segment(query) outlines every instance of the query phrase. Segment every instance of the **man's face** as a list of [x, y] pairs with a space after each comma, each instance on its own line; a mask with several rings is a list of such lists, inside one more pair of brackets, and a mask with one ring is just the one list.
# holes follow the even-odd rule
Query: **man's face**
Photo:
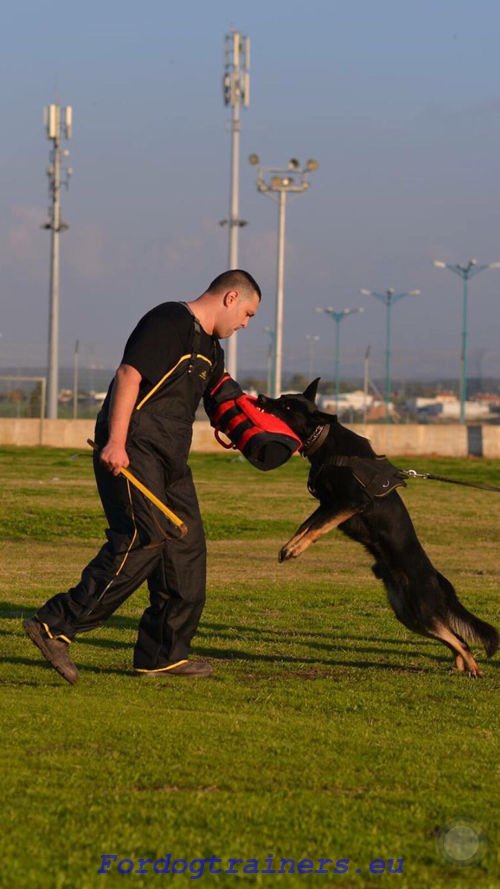
[[228, 291], [224, 296], [223, 304], [217, 318], [214, 333], [220, 339], [230, 337], [233, 333], [242, 328], [246, 328], [250, 320], [257, 312], [260, 302], [257, 294], [253, 294], [247, 298], [237, 291]]

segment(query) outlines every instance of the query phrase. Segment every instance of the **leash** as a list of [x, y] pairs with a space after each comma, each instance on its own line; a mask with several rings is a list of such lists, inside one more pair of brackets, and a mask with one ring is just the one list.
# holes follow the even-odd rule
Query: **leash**
[[[375, 460], [385, 460], [385, 465], [380, 467], [382, 474], [386, 471], [386, 467], [392, 467], [393, 471], [393, 483], [387, 482], [383, 483], [377, 487], [377, 478], [369, 479], [356, 477], [364, 488], [374, 487], [374, 496], [383, 496], [398, 485], [394, 482], [394, 478], [407, 479], [425, 479], [474, 488], [482, 490], [500, 493], [500, 487], [492, 485], [477, 483], [454, 479], [430, 473], [420, 473], [413, 469], [404, 470], [395, 467], [382, 457], [375, 457]], [[322, 446], [328, 434], [328, 424], [318, 425], [302, 445], [300, 452], [303, 457], [310, 457]], [[352, 469], [356, 466], [359, 473], [363, 465], [368, 466], [372, 464], [372, 458], [362, 458], [342, 456], [336, 456], [332, 461], [335, 465], [348, 466]], [[310, 486], [309, 491], [314, 495], [314, 490]], [[404, 484], [403, 480], [398, 484]]]
[[[122, 475], [167, 517], [173, 524], [177, 528], [178, 536], [182, 538], [186, 535], [188, 529], [185, 523], [171, 510], [163, 502], [157, 498], [155, 494], [141, 482], [137, 478], [131, 471], [124, 467], [122, 467], [119, 474]], [[99, 450], [96, 444], [91, 439], [87, 439], [87, 442], [93, 450], [97, 452]]]
[[[385, 456], [376, 455], [372, 458], [366, 458], [347, 456], [335, 456], [320, 467], [315, 474], [315, 480], [328, 463], [350, 468], [356, 479], [369, 495], [377, 497], [384, 496], [399, 485], [405, 485], [404, 479], [426, 479], [500, 493], [500, 487], [492, 485], [470, 482], [451, 478], [430, 473], [420, 473], [413, 469], [400, 469], [389, 462]], [[302, 448], [302, 455], [307, 457], [319, 448], [325, 439], [322, 434], [327, 427], [318, 426]], [[314, 495], [314, 487], [311, 483], [309, 490]]]
[[474, 483], [433, 474], [429, 473], [420, 473], [412, 469], [406, 470], [398, 470], [403, 478], [417, 478], [433, 480], [458, 485], [476, 488], [477, 489], [490, 491], [500, 493], [500, 487], [486, 484]]

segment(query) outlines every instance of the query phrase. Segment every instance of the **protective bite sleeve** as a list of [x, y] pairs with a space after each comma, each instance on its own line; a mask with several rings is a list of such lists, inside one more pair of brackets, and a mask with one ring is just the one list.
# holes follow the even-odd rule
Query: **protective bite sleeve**
[[[261, 410], [257, 407], [257, 398], [244, 394], [238, 383], [226, 374], [204, 399], [205, 409], [215, 430], [215, 436], [222, 446], [239, 450], [252, 465], [263, 471], [274, 469], [286, 462], [301, 446], [302, 442], [286, 423], [269, 413]], [[222, 431], [230, 440], [231, 444], [225, 444], [219, 436]]]

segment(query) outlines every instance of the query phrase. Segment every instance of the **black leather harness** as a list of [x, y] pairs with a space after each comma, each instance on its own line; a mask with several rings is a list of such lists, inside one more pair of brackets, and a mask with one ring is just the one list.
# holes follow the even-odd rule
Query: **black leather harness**
[[343, 456], [335, 456], [328, 458], [320, 466], [311, 468], [308, 485], [308, 489], [313, 496], [317, 496], [317, 482], [320, 476], [330, 467], [347, 468], [351, 470], [354, 477], [369, 498], [380, 498], [387, 495], [400, 486], [406, 486], [402, 472], [396, 467], [383, 455], [377, 456], [371, 457]]

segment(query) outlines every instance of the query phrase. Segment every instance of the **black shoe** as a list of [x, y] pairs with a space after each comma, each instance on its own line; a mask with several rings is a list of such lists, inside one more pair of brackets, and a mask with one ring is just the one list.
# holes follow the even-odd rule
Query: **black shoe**
[[76, 683], [79, 677], [77, 668], [70, 658], [68, 652], [69, 648], [69, 644], [60, 638], [50, 638], [44, 627], [36, 618], [23, 620], [23, 626], [26, 633], [33, 642], [39, 649], [46, 659], [65, 680], [72, 685]]
[[179, 676], [193, 678], [197, 677], [201, 678], [209, 676], [212, 672], [212, 667], [207, 661], [199, 660], [190, 661], [185, 659], [174, 663], [158, 670], [143, 670], [136, 668], [138, 675], [143, 677], [163, 679], [173, 676]]

